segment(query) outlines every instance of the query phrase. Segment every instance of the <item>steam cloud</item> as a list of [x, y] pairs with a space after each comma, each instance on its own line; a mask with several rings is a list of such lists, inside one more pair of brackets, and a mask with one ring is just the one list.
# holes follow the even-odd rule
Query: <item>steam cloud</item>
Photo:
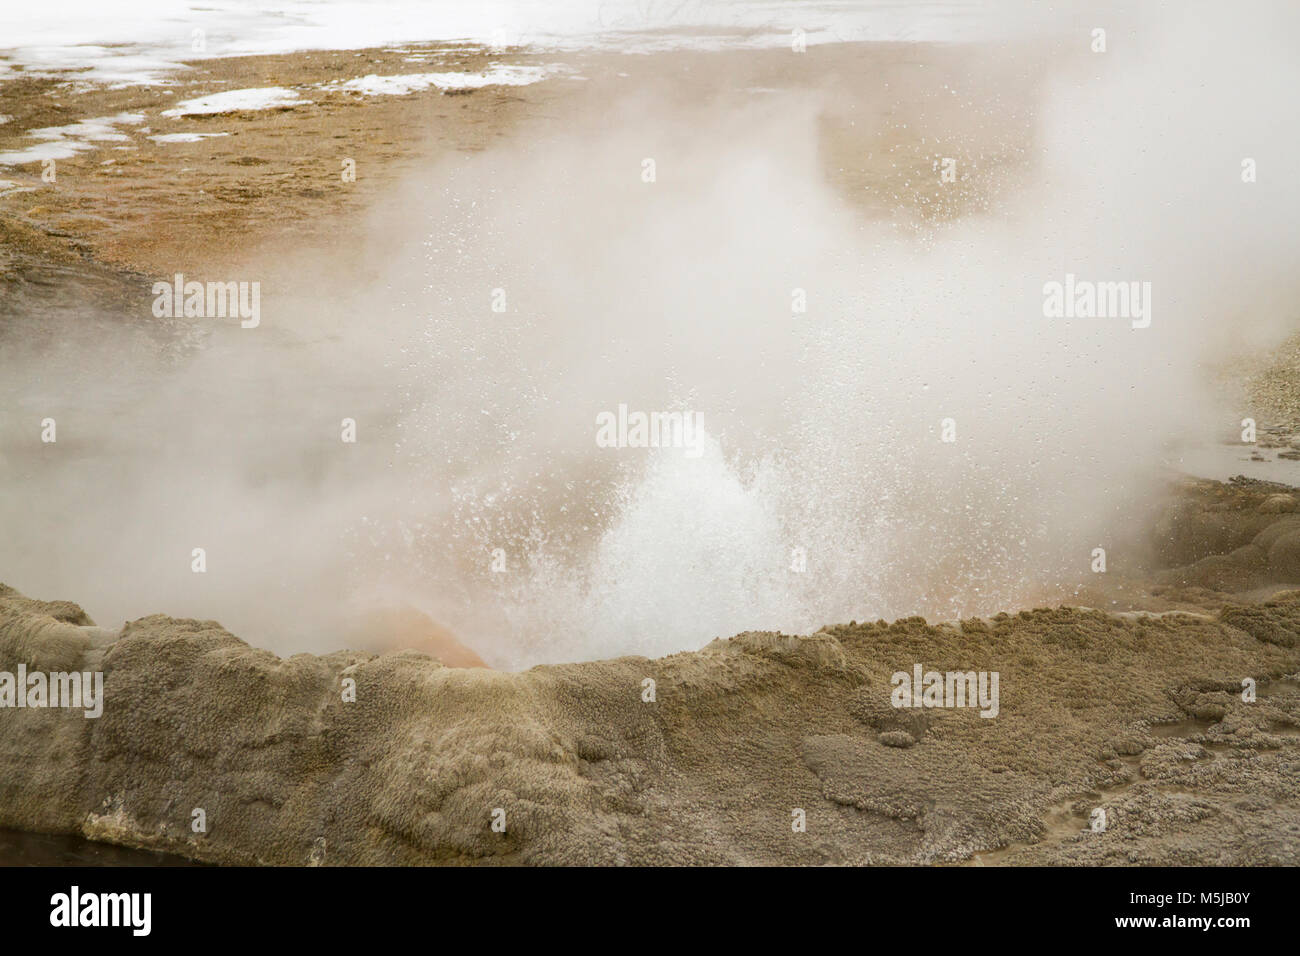
[[[366, 607], [411, 603], [448, 627], [495, 666], [678, 651], [750, 628], [806, 632], [829, 622], [920, 614], [944, 617], [1009, 609], [1086, 572], [1091, 548], [1118, 542], [1160, 491], [1155, 451], [1165, 439], [1222, 432], [1241, 412], [1213, 404], [1202, 365], [1209, 357], [1276, 338], [1294, 318], [1297, 127], [1287, 121], [1300, 67], [1290, 49], [1300, 13], [1279, 5], [1256, 17], [1205, 4], [1138, 19], [1107, 11], [1108, 52], [1091, 54], [1084, 29], [1042, 34], [1051, 68], [1027, 68], [1015, 101], [976, 104], [986, 125], [1017, 109], [1030, 117], [1030, 133], [989, 205], [946, 219], [868, 216], [826, 176], [827, 115], [876, 89], [807, 89], [684, 103], [667, 81], [612, 105], [611, 114], [424, 168], [376, 210], [365, 233], [234, 278], [262, 281], [262, 326], [212, 325], [197, 348], [177, 350], [169, 337], [86, 324], [79, 309], [16, 318], [3, 342], [0, 578], [29, 594], [77, 598], [102, 625], [154, 612], [215, 618], [244, 638], [282, 653], [343, 647], [352, 614]], [[1138, 330], [1122, 319], [1050, 320], [1042, 316], [1042, 285], [1065, 276], [1152, 282], [1153, 324]], [[641, 410], [698, 410], [709, 436], [699, 459], [672, 449], [598, 449], [595, 416], [622, 403]], [[59, 420], [58, 445], [35, 445], [40, 419]], [[190, 573], [190, 548], [207, 549], [208, 574]], [[1240, 183], [1240, 161], [1258, 159], [1259, 183]], [[339, 442], [342, 418], [358, 420], [358, 444]], [[808, 313], [791, 314], [792, 289], [807, 290]], [[640, 162], [655, 158], [657, 182], [641, 182]], [[507, 312], [490, 311], [492, 289], [506, 290]], [[957, 442], [940, 441], [942, 419], [955, 420]], [[506, 552], [507, 572], [490, 571], [494, 548]], [[806, 552], [807, 572], [790, 571], [794, 548]], [[320, 279], [335, 270], [350, 277], [346, 289]]]

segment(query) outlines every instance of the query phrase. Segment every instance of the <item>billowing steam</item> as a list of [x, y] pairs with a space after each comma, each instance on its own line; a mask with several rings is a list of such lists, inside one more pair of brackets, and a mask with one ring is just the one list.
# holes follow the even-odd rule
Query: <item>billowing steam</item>
[[[352, 616], [370, 606], [415, 605], [498, 666], [683, 650], [750, 628], [805, 632], [827, 623], [920, 613], [939, 618], [1009, 609], [1085, 579], [1095, 546], [1124, 561], [1135, 517], [1159, 496], [1158, 447], [1169, 438], [1222, 432], [1241, 411], [1211, 404], [1203, 362], [1276, 333], [1294, 318], [1297, 127], [1288, 120], [1300, 66], [1290, 49], [1297, 13], [1255, 17], [1182, 6], [1156, 20], [1110, 17], [1107, 53], [1091, 53], [1086, 28], [1033, 55], [1018, 41], [1022, 81], [985, 100], [972, 90], [831, 85], [687, 98], [669, 80], [606, 104], [609, 112], [428, 166], [374, 212], [368, 230], [238, 277], [262, 282], [262, 326], [219, 325], [189, 352], [44, 317], [45, 347], [5, 345], [0, 578], [29, 594], [77, 598], [103, 625], [155, 611], [216, 619], [250, 641], [281, 652], [334, 649], [349, 643]], [[1055, 319], [1043, 316], [1044, 284], [1077, 280], [1151, 283], [1149, 328], [1122, 317]], [[629, 410], [698, 413], [704, 449], [597, 447], [597, 415]], [[918, 199], [908, 161], [938, 197], [942, 157], [978, 174], [962, 205], [937, 210]], [[925, 144], [901, 114], [850, 105], [930, 103], [938, 95], [952, 104], [930, 111]], [[882, 170], [873, 188], [834, 180], [845, 163]], [[1021, 131], [994, 156], [979, 152], [1004, 122]], [[40, 419], [59, 420], [58, 446], [35, 446]], [[208, 572], [191, 573], [191, 548], [206, 548]], [[1245, 157], [1258, 160], [1259, 182], [1240, 182]], [[340, 441], [342, 419], [356, 419], [358, 442]], [[973, 70], [1003, 54], [972, 55]]]

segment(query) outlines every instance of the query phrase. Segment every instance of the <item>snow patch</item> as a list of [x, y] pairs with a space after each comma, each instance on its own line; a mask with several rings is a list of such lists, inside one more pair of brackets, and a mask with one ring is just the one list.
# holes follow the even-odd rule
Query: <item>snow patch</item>
[[81, 152], [96, 148], [95, 144], [108, 141], [129, 141], [130, 137], [119, 130], [118, 126], [137, 125], [143, 122], [145, 115], [138, 113], [120, 113], [113, 116], [88, 119], [64, 126], [41, 128], [29, 131], [26, 137], [39, 141], [25, 149], [0, 153], [0, 165], [14, 166], [43, 161], [47, 159], [67, 159]]
[[373, 74], [346, 81], [336, 81], [321, 88], [336, 89], [372, 96], [381, 95], [404, 95], [435, 87], [441, 91], [475, 89], [491, 86], [522, 86], [538, 82], [562, 68], [554, 66], [539, 67], [502, 65], [497, 64], [482, 72], [442, 72], [381, 76]]
[[254, 111], [310, 105], [311, 101], [301, 99], [296, 91], [280, 87], [231, 90], [180, 102], [174, 108], [163, 111], [161, 115], [171, 117], [198, 115], [215, 115], [241, 111]]
[[183, 132], [179, 133], [160, 134], [150, 135], [149, 139], [157, 143], [192, 143], [201, 141], [208, 138], [222, 137], [230, 135], [226, 132], [206, 133]]

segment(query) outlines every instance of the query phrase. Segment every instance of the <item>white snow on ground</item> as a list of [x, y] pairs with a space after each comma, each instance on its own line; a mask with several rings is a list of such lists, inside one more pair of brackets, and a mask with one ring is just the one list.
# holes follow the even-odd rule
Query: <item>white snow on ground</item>
[[35, 191], [35, 187], [25, 186], [15, 182], [6, 180], [0, 180], [0, 197], [13, 193], [31, 192]]
[[442, 90], [457, 89], [476, 89], [492, 85], [519, 86], [535, 83], [563, 68], [496, 65], [481, 73], [457, 72], [425, 73], [382, 76], [374, 74], [346, 81], [336, 81], [324, 86], [328, 89], [338, 89], [370, 95], [403, 95], [432, 87]]
[[[518, 66], [497, 64], [480, 73], [450, 72], [383, 76], [373, 75], [321, 85], [321, 89], [344, 90], [365, 95], [403, 95], [426, 89], [476, 89], [494, 85], [517, 86], [538, 82], [551, 74], [566, 71], [564, 66]], [[38, 142], [22, 150], [0, 153], [0, 165], [20, 165], [50, 159], [65, 159], [105, 141], [128, 141], [129, 137], [116, 128], [121, 125], [143, 123], [144, 114], [124, 113], [115, 116], [84, 120], [71, 125], [31, 130], [26, 136]], [[312, 102], [301, 98], [298, 92], [281, 86], [226, 91], [184, 101], [160, 114], [166, 117], [204, 116], [308, 105]], [[158, 143], [191, 143], [228, 133], [180, 132], [150, 135], [150, 139]]]
[[182, 132], [184, 133], [157, 134], [147, 137], [153, 141], [159, 143], [190, 143], [199, 142], [207, 138], [224, 137], [230, 134], [226, 132], [202, 133]]
[[0, 82], [24, 75], [44, 75], [73, 71], [67, 78], [109, 85], [114, 88], [165, 83], [171, 74], [188, 69], [179, 59], [163, 55], [159, 52], [147, 52], [133, 46], [101, 46], [93, 44], [46, 45], [4, 49], [13, 38], [7, 31], [7, 24], [3, 23], [4, 13], [0, 13], [0, 58], [7, 57], [26, 69], [4, 71], [0, 61]]
[[[67, 81], [69, 95], [94, 83], [120, 87], [141, 84], [170, 85], [189, 60], [314, 50], [400, 49], [420, 43], [465, 44], [467, 48], [528, 48], [533, 51], [593, 51], [639, 53], [684, 49], [705, 50], [787, 47], [796, 33], [807, 44], [858, 41], [966, 41], [1000, 34], [994, 11], [1013, 5], [1028, 19], [1028, 0], [728, 0], [413, 0], [250, 0], [45, 0], [37, 4], [0, 1], [0, 86], [18, 76], [55, 75]], [[537, 67], [495, 66], [485, 73], [426, 73], [401, 76], [366, 76], [323, 86], [368, 95], [400, 95], [430, 88], [446, 90], [538, 82]], [[87, 127], [110, 118], [29, 132], [37, 142], [25, 149], [0, 153], [0, 166], [68, 157], [103, 139], [127, 139], [118, 132]], [[234, 90], [185, 101], [163, 116], [207, 115], [308, 104], [290, 89]], [[158, 142], [194, 142], [174, 134], [165, 134]], [[411, 62], [423, 62], [428, 54], [412, 49]]]
[[118, 85], [161, 83], [187, 60], [314, 50], [346, 50], [430, 42], [467, 42], [497, 47], [525, 46], [538, 50], [597, 50], [634, 53], [661, 50], [789, 46], [793, 30], [802, 30], [808, 44], [850, 41], [955, 41], [976, 38], [998, 28], [991, 12], [1011, 4], [1033, 11], [1027, 0], [681, 0], [328, 0], [276, 0], [88, 0], [44, 0], [36, 4], [8, 0], [0, 5], [0, 83], [20, 73], [5, 67], [14, 63], [34, 72], [77, 71], [75, 78]]
[[0, 153], [0, 165], [14, 166], [51, 159], [65, 159], [73, 156], [77, 153], [96, 148], [96, 144], [108, 141], [127, 141], [131, 138], [116, 127], [127, 125], [137, 125], [143, 122], [145, 116], [140, 113], [121, 113], [114, 116], [88, 119], [64, 126], [42, 128], [31, 130], [26, 134], [27, 138], [39, 141], [25, 149]]
[[300, 98], [296, 91], [280, 87], [231, 90], [181, 102], [174, 108], [163, 111], [161, 115], [171, 117], [194, 115], [213, 115], [241, 111], [251, 111], [307, 105], [311, 102]]

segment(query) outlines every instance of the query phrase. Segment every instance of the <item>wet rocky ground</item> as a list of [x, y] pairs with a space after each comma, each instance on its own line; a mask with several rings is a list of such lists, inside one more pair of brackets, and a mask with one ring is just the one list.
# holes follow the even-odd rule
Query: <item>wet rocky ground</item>
[[[1292, 554], [1296, 515], [1292, 492], [1257, 481], [1183, 485], [1154, 529], [1156, 567], [1127, 612], [1061, 606], [932, 625], [920, 618], [836, 625], [802, 637], [754, 631], [664, 659], [625, 658], [504, 673], [449, 669], [421, 653], [300, 655], [285, 659], [249, 646], [214, 623], [154, 616], [103, 632], [75, 605], [0, 593], [0, 669], [103, 670], [107, 684], [103, 717], [34, 710], [0, 712], [0, 824], [225, 863], [306, 864], [658, 864], [1287, 865], [1300, 861], [1300, 591]], [[920, 664], [927, 670], [1000, 674], [997, 717], [967, 707], [897, 708], [891, 695], [892, 675]], [[210, 827], [199, 835], [188, 826], [194, 808], [203, 808]]]

